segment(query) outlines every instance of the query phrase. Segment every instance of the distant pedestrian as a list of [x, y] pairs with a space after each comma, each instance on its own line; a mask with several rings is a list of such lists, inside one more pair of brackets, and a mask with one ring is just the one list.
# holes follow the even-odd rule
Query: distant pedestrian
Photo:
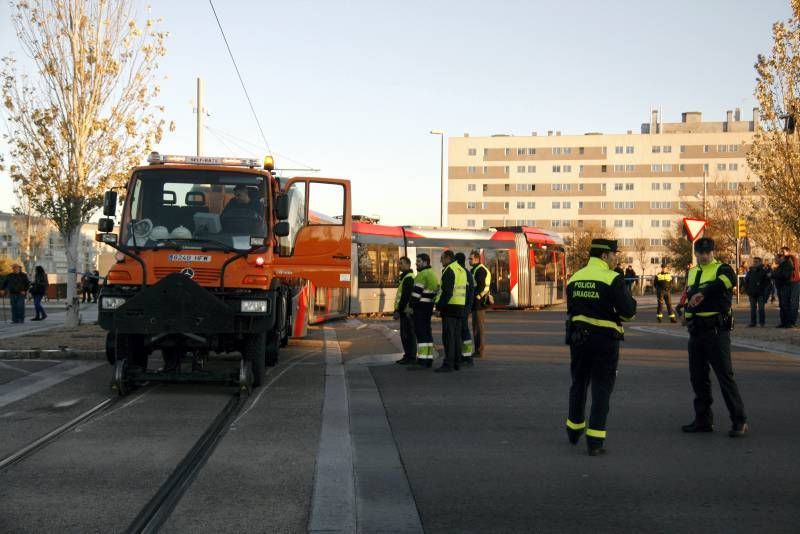
[[625, 272], [623, 268], [621, 263], [618, 262], [613, 270], [624, 277]]
[[443, 363], [436, 371], [437, 373], [450, 372], [460, 369], [461, 351], [461, 327], [465, 311], [467, 284], [466, 271], [456, 262], [454, 252], [448, 249], [443, 252], [440, 259], [444, 268], [441, 281], [441, 290], [436, 302], [436, 306], [442, 317], [442, 335], [445, 354]]
[[34, 279], [30, 288], [30, 292], [33, 298], [35, 310], [35, 317], [31, 321], [38, 321], [46, 319], [47, 315], [41, 303], [43, 298], [46, 294], [49, 286], [49, 282], [48, 277], [44, 269], [41, 265], [35, 267]]
[[663, 318], [663, 304], [666, 308], [669, 318], [672, 323], [676, 323], [677, 319], [671, 303], [672, 275], [668, 270], [666, 265], [662, 265], [660, 272], [656, 275], [655, 282], [655, 286], [657, 301], [657, 319], [660, 324]]
[[415, 334], [417, 342], [417, 363], [428, 368], [432, 367], [436, 352], [434, 348], [431, 324], [434, 302], [437, 293], [439, 289], [439, 280], [430, 265], [430, 256], [425, 253], [419, 253], [416, 260], [417, 273], [414, 279], [414, 286], [411, 298], [411, 304], [413, 313]]
[[[589, 456], [595, 456], [605, 451], [606, 425], [612, 391], [615, 383], [619, 354], [619, 342], [625, 337], [622, 322], [632, 320], [636, 312], [636, 302], [625, 287], [623, 277], [610, 268], [618, 250], [617, 240], [593, 239], [589, 250], [590, 257], [586, 266], [578, 271], [569, 279], [567, 287], [567, 329], [565, 342], [570, 345], [571, 371], [572, 382], [569, 392], [569, 411], [566, 423], [566, 430], [570, 443], [576, 444], [585, 431]], [[585, 418], [585, 407], [589, 385], [592, 389], [592, 402], [588, 425]]]
[[735, 379], [731, 360], [730, 333], [733, 326], [732, 295], [736, 275], [731, 266], [713, 258], [714, 240], [704, 236], [695, 242], [694, 249], [699, 264], [689, 272], [688, 300], [685, 314], [690, 338], [688, 347], [690, 379], [695, 396], [694, 403], [695, 418], [692, 422], [681, 427], [684, 433], [713, 432], [712, 392], [711, 388], [710, 369], [714, 370], [732, 422], [729, 437], [743, 437], [749, 430], [743, 402]]
[[483, 358], [485, 354], [486, 337], [485, 326], [485, 322], [486, 310], [492, 306], [492, 297], [490, 291], [491, 282], [492, 278], [490, 270], [481, 261], [481, 257], [479, 249], [471, 251], [469, 259], [471, 267], [471, 271], [475, 284], [475, 292], [471, 315], [472, 319], [473, 340], [474, 348], [473, 357]]
[[637, 280], [637, 276], [635, 271], [630, 263], [626, 268], [624, 273], [625, 277], [625, 282], [629, 291], [632, 293], [633, 291], [633, 287]]
[[785, 246], [780, 249], [784, 257], [789, 259], [791, 263], [791, 273], [789, 283], [788, 298], [789, 308], [787, 317], [789, 322], [789, 327], [797, 327], [798, 313], [800, 306], [800, 262], [796, 254], [793, 254], [789, 248]]
[[469, 326], [469, 320], [475, 301], [474, 297], [475, 293], [475, 282], [470, 270], [466, 268], [466, 257], [464, 253], [459, 252], [455, 254], [455, 259], [459, 266], [466, 271], [467, 283], [464, 313], [461, 326], [461, 336], [462, 344], [461, 349], [462, 361], [466, 368], [474, 366], [473, 357], [474, 350], [473, 339]]
[[771, 283], [768, 270], [762, 263], [761, 257], [754, 257], [752, 266], [748, 270], [744, 278], [744, 289], [748, 297], [750, 305], [750, 320], [749, 327], [754, 327], [758, 325], [765, 327], [765, 304]]
[[4, 294], [8, 292], [10, 299], [12, 322], [19, 324], [24, 323], [25, 313], [25, 301], [28, 290], [30, 286], [30, 282], [26, 273], [22, 272], [22, 266], [16, 263], [12, 265], [12, 273], [8, 274], [0, 287]]
[[98, 270], [94, 270], [92, 273], [91, 284], [92, 302], [97, 303], [100, 287], [100, 276]]
[[92, 280], [91, 282], [92, 275], [91, 271], [87, 270], [83, 274], [80, 281], [82, 297], [81, 300], [82, 303], [91, 302], [92, 286]]
[[411, 306], [411, 296], [414, 289], [414, 273], [411, 268], [411, 262], [408, 257], [404, 256], [399, 259], [398, 263], [400, 270], [400, 279], [395, 300], [395, 306], [393, 318], [400, 321], [400, 337], [403, 348], [403, 357], [395, 363], [403, 365], [416, 363], [417, 342], [414, 329], [413, 314]]

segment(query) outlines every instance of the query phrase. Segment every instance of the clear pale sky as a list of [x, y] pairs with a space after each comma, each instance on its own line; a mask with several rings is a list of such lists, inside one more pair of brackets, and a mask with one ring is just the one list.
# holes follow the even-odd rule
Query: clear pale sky
[[[438, 225], [440, 139], [428, 133], [435, 128], [453, 136], [504, 133], [528, 136], [531, 131], [561, 130], [564, 135], [596, 131], [619, 134], [649, 121], [649, 108], [659, 106], [666, 122], [679, 122], [681, 111], [700, 110], [708, 120], [724, 120], [725, 110], [741, 107], [746, 118], [754, 105], [755, 57], [770, 50], [772, 22], [790, 17], [789, 0], [629, 1], [598, 2], [482, 1], [309, 1], [277, 2], [216, 0], [214, 4], [279, 167], [311, 166], [322, 170], [317, 175], [352, 179], [354, 213], [379, 215], [385, 224]], [[177, 130], [167, 135], [159, 151], [193, 155], [195, 148], [195, 119], [193, 113], [196, 77], [204, 79], [206, 108], [205, 155], [240, 155], [260, 158], [267, 152], [232, 65], [209, 4], [203, 1], [161, 1], [152, 2], [152, 14], [163, 18], [162, 27], [170, 33], [160, 71], [165, 118], [176, 121]], [[0, 2], [0, 56], [18, 50], [6, 2]], [[14, 202], [9, 176], [0, 174], [0, 210], [9, 211]], [[7, 155], [7, 147], [0, 141], [0, 152]], [[146, 2], [135, 2], [144, 14]]]

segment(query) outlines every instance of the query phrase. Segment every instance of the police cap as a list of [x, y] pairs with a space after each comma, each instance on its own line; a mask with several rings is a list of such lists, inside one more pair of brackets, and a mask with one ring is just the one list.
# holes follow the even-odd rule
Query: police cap
[[618, 247], [617, 240], [613, 240], [597, 238], [592, 240], [591, 244], [590, 249], [594, 249], [611, 252], [618, 252]]
[[702, 237], [695, 242], [694, 247], [695, 252], [703, 253], [713, 251], [715, 247], [715, 244], [713, 239], [709, 237]]

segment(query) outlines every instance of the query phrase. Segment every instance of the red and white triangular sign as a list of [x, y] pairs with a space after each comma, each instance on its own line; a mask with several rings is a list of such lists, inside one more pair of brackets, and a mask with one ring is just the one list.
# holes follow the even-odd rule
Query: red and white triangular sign
[[684, 218], [683, 221], [688, 235], [691, 241], [695, 241], [707, 223], [706, 220], [690, 218]]

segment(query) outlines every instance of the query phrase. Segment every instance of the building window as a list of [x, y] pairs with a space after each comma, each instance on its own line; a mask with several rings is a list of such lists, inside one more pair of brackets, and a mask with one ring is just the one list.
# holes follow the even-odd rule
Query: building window
[[628, 191], [633, 191], [634, 189], [634, 183], [626, 183], [625, 186], [625, 190]]
[[468, 166], [468, 170], [467, 168], [468, 174], [475, 174], [476, 170], [476, 167], [474, 166]]
[[562, 226], [565, 227], [571, 227], [571, 220], [562, 220]]
[[472, 201], [468, 202], [467, 203], [467, 208], [470, 209], [476, 209], [476, 202]]
[[579, 147], [579, 155], [584, 155], [585, 151], [585, 148], [583, 147]]
[[517, 172], [520, 173], [525, 173], [526, 171], [526, 166], [524, 165], [519, 165], [521, 166], [517, 166]]
[[477, 154], [477, 149], [473, 148], [469, 148], [471, 149], [468, 149], [468, 155], [471, 156], [476, 156]]
[[628, 165], [625, 165], [625, 172], [627, 172], [631, 173], [635, 172], [635, 165], [630, 164], [626, 164]]
[[717, 151], [721, 153], [727, 152], [727, 145], [718, 145], [717, 147]]
[[738, 186], [738, 182], [729, 182], [728, 185], [728, 189], [731, 190], [737, 190]]
[[607, 220], [605, 219], [601, 219], [601, 228], [606, 228], [607, 224]]
[[626, 146], [626, 153], [629, 154], [633, 154], [634, 152], [634, 146]]
[[509, 166], [505, 166], [504, 169], [504, 173], [507, 177], [508, 176], [510, 172], [510, 168]]
[[600, 208], [603, 209], [607, 209], [608, 205], [608, 202], [606, 201], [601, 201], [600, 204]]
[[656, 173], [660, 173], [662, 169], [662, 168], [661, 164], [651, 164], [651, 172]]
[[571, 184], [562, 184], [562, 190], [566, 192], [572, 191], [571, 190]]
[[659, 146], [653, 145], [651, 151], [652, 149], [652, 153], [660, 153], [661, 151], [661, 146]]
[[710, 172], [709, 171], [709, 165], [710, 164], [707, 163], [703, 164], [703, 171], [706, 173]]
[[561, 147], [552, 147], [551, 151], [553, 155], [560, 155], [561, 153]]
[[665, 228], [669, 228], [671, 224], [671, 221], [669, 220], [662, 220], [662, 227]]
[[483, 169], [483, 174], [486, 175], [489, 173], [489, 168], [488, 166], [484, 166]]
[[526, 149], [524, 148], [518, 148], [517, 151], [517, 155], [520, 156], [524, 156], [526, 153]]
[[571, 201], [564, 201], [562, 204], [562, 209], [571, 209]]
[[551, 208], [554, 209], [560, 209], [561, 207], [561, 203], [558, 201], [553, 201], [551, 205]]
[[489, 153], [489, 149], [487, 148], [485, 148], [483, 154], [484, 159], [488, 159]]
[[738, 164], [736, 163], [730, 163], [728, 166], [728, 170], [733, 171], [737, 171], [738, 169]]
[[664, 153], [671, 153], [672, 151], [672, 146], [670, 145], [664, 145], [662, 151]]
[[634, 209], [634, 201], [615, 201], [614, 204], [614, 208], [617, 209]]
[[482, 187], [482, 191], [484, 192], [486, 192], [490, 189], [489, 188], [488, 184], [483, 184]]
[[651, 184], [651, 190], [656, 191], [660, 190], [660, 183], [655, 182]]
[[551, 227], [560, 227], [561, 220], [552, 220], [551, 223]]
[[632, 228], [634, 225], [634, 221], [629, 219], [626, 219], [625, 222], [625, 227], [628, 228]]
[[526, 206], [528, 210], [529, 209], [535, 209], [535, 206], [536, 208], [535, 202], [528, 201]]
[[488, 209], [488, 202], [482, 202], [481, 205], [481, 209], [484, 210]]
[[622, 228], [624, 224], [624, 221], [622, 220], [614, 220], [614, 227], [618, 228]]
[[524, 209], [525, 207], [525, 202], [523, 201], [517, 201], [516, 206], [519, 209]]
[[679, 204], [679, 209], [684, 210], [687, 208], [687, 203], [683, 201], [680, 201]]
[[529, 148], [527, 149], [527, 153], [530, 157], [531, 156], [536, 154], [536, 148]]
[[534, 165], [531, 165], [527, 166], [527, 172], [530, 173], [535, 173], [536, 171], [536, 166]]
[[510, 190], [510, 184], [504, 184], [504, 190], [505, 192], [509, 192]]
[[680, 145], [680, 153], [685, 153], [686, 149], [686, 146], [684, 145]]
[[602, 173], [606, 173], [607, 171], [607, 165], [601, 165], [601, 171]]
[[607, 184], [603, 183], [601, 185], [601, 192], [605, 193], [606, 191]]
[[571, 155], [571, 147], [567, 147], [563, 148], [563, 154], [566, 155]]
[[624, 190], [624, 184], [622, 183], [615, 183], [614, 186], [614, 190], [616, 191], [620, 191]]
[[651, 220], [651, 227], [654, 228], [659, 228], [660, 226], [660, 220]]
[[710, 145], [704, 145], [703, 148], [703, 152], [705, 153], [709, 153], [710, 151]]
[[661, 264], [661, 260], [659, 257], [655, 257], [655, 256], [650, 258], [650, 263], [654, 265], [659, 265]]
[[511, 155], [512, 152], [510, 148], [506, 148], [504, 152], [506, 157], [512, 156]]
[[503, 204], [504, 209], [508, 209], [509, 207], [509, 202], [504, 202], [504, 206]]
[[671, 164], [663, 164], [662, 169], [663, 172], [672, 172], [673, 168], [673, 165]]
[[561, 171], [561, 166], [559, 165], [553, 165], [552, 168], [552, 172], [555, 173], [560, 173]]
[[679, 164], [679, 172], [685, 172], [685, 164]]
[[650, 204], [650, 208], [653, 209], [671, 209], [672, 207], [672, 202], [670, 201], [651, 201]]
[[584, 224], [584, 221], [582, 220], [577, 220], [577, 227], [582, 228], [583, 228]]
[[551, 191], [561, 191], [561, 184], [555, 183], [553, 184], [551, 184]]
[[665, 190], [671, 190], [671, 183], [667, 182], [663, 183], [663, 188]]
[[584, 190], [584, 185], [585, 184], [582, 183], [578, 184], [578, 190], [579, 192], [583, 192]]
[[467, 226], [470, 227], [475, 227], [475, 220], [473, 219], [467, 219]]
[[578, 208], [579, 210], [584, 208], [584, 203], [583, 201], [579, 201], [578, 204]]
[[563, 168], [563, 172], [568, 173], [572, 172], [571, 171], [571, 165], [564, 165]]
[[718, 171], [722, 171], [726, 170], [726, 164], [724, 163], [718, 163], [717, 165], [717, 169]]
[[680, 183], [679, 184], [679, 191], [684, 191], [685, 189], [686, 183], [682, 182]]
[[624, 147], [622, 146], [615, 146], [615, 154], [623, 154], [624, 152]]
[[467, 189], [469, 192], [473, 192], [476, 191], [476, 184], [468, 184]]
[[608, 147], [604, 146], [602, 148], [601, 146], [601, 151], [602, 155], [607, 155], [607, 148]]
[[619, 164], [618, 165], [614, 165], [614, 172], [622, 173], [625, 169], [625, 165]]

